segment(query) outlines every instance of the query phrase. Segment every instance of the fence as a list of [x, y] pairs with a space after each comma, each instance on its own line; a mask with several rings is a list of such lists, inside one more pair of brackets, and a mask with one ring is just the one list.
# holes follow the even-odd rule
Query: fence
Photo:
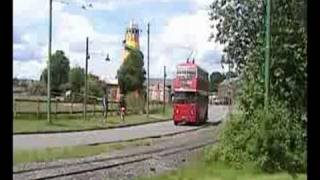
[[[17, 117], [21, 115], [34, 115], [38, 118], [43, 117], [43, 115], [47, 114], [47, 101], [44, 97], [27, 98], [23, 98], [14, 98], [13, 103], [13, 109], [14, 117]], [[83, 113], [84, 106], [83, 102], [76, 101], [70, 100], [65, 100], [60, 97], [58, 97], [51, 100], [51, 112], [53, 115], [64, 114], [79, 114]], [[102, 101], [101, 97], [100, 99], [95, 97], [89, 97], [87, 103], [87, 113], [90, 113], [94, 115], [103, 115], [103, 110]], [[119, 110], [119, 101], [108, 101], [108, 114], [113, 115], [117, 114]], [[162, 104], [158, 102], [151, 102], [149, 105], [150, 110], [161, 108]], [[128, 111], [130, 112], [130, 108]]]
[[[17, 117], [19, 115], [31, 114], [35, 115], [39, 118], [42, 114], [43, 115], [47, 113], [47, 101], [42, 99], [19, 99], [15, 98], [13, 104], [14, 108], [13, 106], [14, 117]], [[56, 115], [61, 114], [76, 114], [83, 113], [84, 105], [85, 104], [77, 102], [69, 101], [63, 101], [56, 99], [52, 99], [51, 102], [51, 110], [52, 114]], [[93, 113], [93, 115], [99, 113], [103, 114], [103, 109], [102, 102], [98, 100], [90, 100], [87, 104], [87, 112], [89, 113]], [[108, 113], [116, 113], [118, 110], [118, 102], [114, 101], [109, 101], [108, 104]]]

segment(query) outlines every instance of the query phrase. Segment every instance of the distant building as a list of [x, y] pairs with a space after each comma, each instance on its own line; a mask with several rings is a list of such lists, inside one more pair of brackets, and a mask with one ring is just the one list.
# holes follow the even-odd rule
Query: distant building
[[[149, 94], [150, 98], [149, 99], [150, 101], [163, 102], [163, 79], [159, 78], [150, 78], [149, 81]], [[172, 92], [173, 94], [172, 87], [172, 80], [170, 79], [166, 79], [165, 96], [165, 102], [171, 102]], [[147, 81], [146, 80], [144, 84], [145, 86], [147, 85]]]
[[111, 80], [106, 80], [107, 87], [108, 99], [110, 101], [118, 101], [120, 98], [120, 89], [118, 84], [118, 80], [117, 79], [113, 79]]
[[28, 88], [29, 88], [34, 84], [40, 81], [29, 79], [23, 79], [13, 78], [13, 94], [26, 95], [28, 94]]

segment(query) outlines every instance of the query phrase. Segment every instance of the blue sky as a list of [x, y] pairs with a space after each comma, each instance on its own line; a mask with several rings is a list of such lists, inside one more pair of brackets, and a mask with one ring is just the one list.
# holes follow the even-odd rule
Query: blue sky
[[[72, 67], [76, 66], [80, 66], [84, 67], [85, 47], [85, 39], [88, 35], [90, 40], [89, 49], [91, 56], [89, 63], [89, 72], [93, 73], [107, 80], [115, 78], [116, 72], [121, 64], [122, 42], [125, 29], [131, 20], [137, 22], [141, 30], [140, 44], [142, 52], [146, 55], [146, 25], [149, 20], [151, 25], [150, 64], [150, 77], [162, 77], [163, 65], [167, 65], [167, 72], [170, 79], [174, 76], [175, 68], [176, 64], [184, 61], [193, 49], [197, 63], [209, 72], [216, 71], [221, 71], [221, 66], [219, 63], [222, 51], [222, 46], [214, 42], [208, 42], [210, 30], [210, 22], [208, 19], [208, 8], [211, 1], [203, 0], [89, 0], [53, 0], [53, 52], [59, 49], [63, 50], [69, 59]], [[48, 11], [49, 7], [48, 0], [14, 0], [13, 33], [14, 46], [13, 57], [13, 67], [14, 77], [23, 78], [39, 79], [41, 72], [46, 66], [48, 54]], [[81, 6], [92, 2], [93, 7], [86, 10], [82, 9]], [[103, 61], [108, 52], [112, 61], [108, 62]]]

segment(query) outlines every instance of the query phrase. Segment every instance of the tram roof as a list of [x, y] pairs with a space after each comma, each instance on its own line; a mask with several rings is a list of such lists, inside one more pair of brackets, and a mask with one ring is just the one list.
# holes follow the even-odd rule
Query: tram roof
[[181, 63], [176, 66], [179, 67], [196, 67], [202, 71], [209, 74], [208, 71], [205, 70], [198, 65], [191, 62], [184, 62], [186, 63]]

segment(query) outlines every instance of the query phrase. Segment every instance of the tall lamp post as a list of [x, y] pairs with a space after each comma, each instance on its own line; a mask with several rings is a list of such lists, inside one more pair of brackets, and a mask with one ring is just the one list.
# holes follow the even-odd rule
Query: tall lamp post
[[265, 0], [266, 6], [266, 37], [265, 35], [266, 41], [265, 58], [265, 93], [264, 106], [266, 110], [268, 109], [268, 105], [269, 91], [269, 74], [270, 68], [269, 70], [270, 58], [270, 7], [270, 0]]
[[[84, 120], [86, 120], [87, 116], [87, 92], [88, 84], [87, 80], [88, 72], [88, 60], [90, 59], [89, 50], [89, 39], [87, 36], [86, 41], [86, 52], [85, 69], [85, 83], [84, 100]], [[108, 52], [107, 54], [106, 61], [110, 61], [109, 54]]]
[[165, 88], [166, 74], [166, 66], [164, 66], [164, 75], [163, 88], [163, 115], [165, 112]]
[[49, 36], [48, 53], [48, 59], [47, 76], [47, 107], [47, 119], [50, 124], [51, 122], [51, 88], [50, 86], [51, 82], [51, 52], [52, 34], [52, 0], [49, 0]]
[[149, 51], [150, 35], [150, 24], [148, 21], [147, 28], [147, 32], [148, 36], [147, 41], [148, 39], [147, 44], [147, 117], [149, 117]]
[[89, 46], [88, 48], [89, 42], [88, 43], [89, 39], [87, 36], [86, 41], [86, 53], [85, 68], [85, 84], [84, 99], [84, 120], [86, 120], [86, 115], [87, 105], [86, 107], [87, 103], [87, 81], [88, 65], [88, 61], [90, 57], [89, 54], [88, 50]]

